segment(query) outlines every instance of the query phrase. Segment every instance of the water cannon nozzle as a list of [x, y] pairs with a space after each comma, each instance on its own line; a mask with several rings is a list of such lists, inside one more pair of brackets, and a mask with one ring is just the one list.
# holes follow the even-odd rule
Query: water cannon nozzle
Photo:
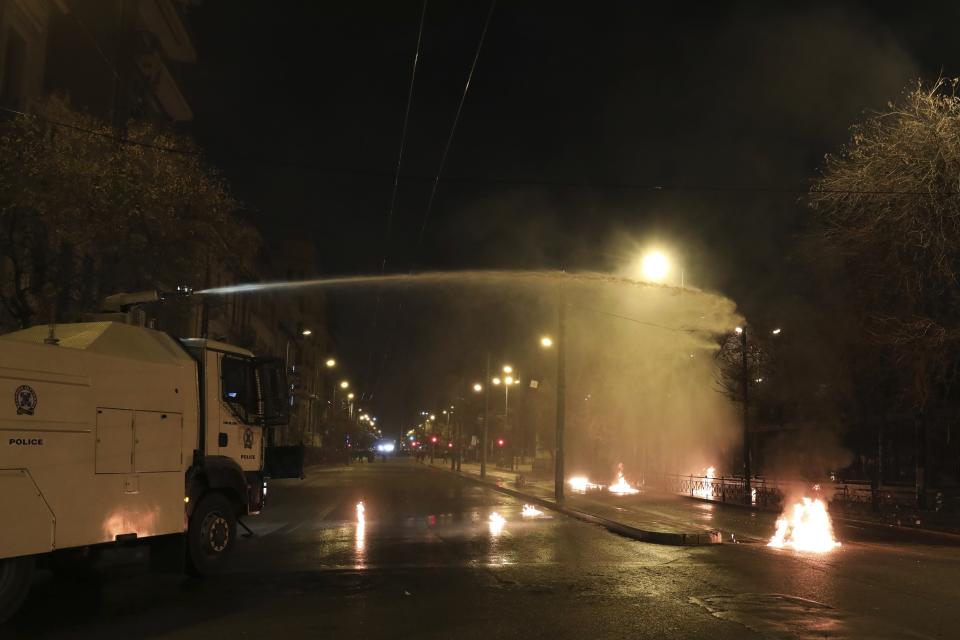
[[161, 293], [161, 300], [167, 300], [175, 298], [186, 298], [190, 297], [194, 294], [194, 290], [192, 287], [185, 285], [178, 285], [175, 290]]

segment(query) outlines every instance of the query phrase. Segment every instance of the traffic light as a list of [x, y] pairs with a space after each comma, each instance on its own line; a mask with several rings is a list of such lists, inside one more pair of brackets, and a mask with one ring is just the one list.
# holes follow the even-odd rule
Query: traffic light
[[497, 440], [497, 443], [498, 447], [503, 447], [505, 444], [505, 440], [502, 438], [501, 438]]
[[434, 444], [436, 444], [438, 440], [439, 439], [435, 436], [432, 436], [431, 438], [431, 442]]

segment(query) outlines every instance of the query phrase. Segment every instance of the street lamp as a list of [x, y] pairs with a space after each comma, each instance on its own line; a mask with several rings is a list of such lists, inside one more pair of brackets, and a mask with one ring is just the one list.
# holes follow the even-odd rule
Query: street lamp
[[301, 333], [304, 336], [308, 336], [312, 335], [312, 330], [310, 329], [303, 329]]
[[661, 283], [665, 281], [670, 271], [670, 261], [666, 254], [658, 250], [650, 250], [642, 257], [640, 268], [642, 277], [646, 280], [652, 282]]
[[553, 346], [553, 341], [551, 337], [547, 336], [543, 336], [540, 340], [540, 343], [543, 348], [549, 348]]
[[326, 367], [329, 368], [334, 368], [336, 365], [336, 360], [333, 358], [328, 358], [325, 362]]
[[[503, 385], [505, 394], [504, 432], [509, 431], [509, 387], [519, 383], [519, 379], [510, 374], [514, 371], [511, 365], [505, 365], [501, 368], [506, 374], [502, 379], [498, 377], [494, 377], [491, 381], [495, 386]], [[513, 466], [511, 458], [511, 469]]]
[[478, 393], [482, 392], [483, 388], [482, 384], [476, 382], [473, 386], [473, 391], [477, 393]]
[[350, 386], [348, 381], [344, 380], [339, 383], [340, 388], [345, 390], [346, 389]]
[[349, 400], [353, 400], [355, 396], [353, 392], [347, 394], [348, 401]]

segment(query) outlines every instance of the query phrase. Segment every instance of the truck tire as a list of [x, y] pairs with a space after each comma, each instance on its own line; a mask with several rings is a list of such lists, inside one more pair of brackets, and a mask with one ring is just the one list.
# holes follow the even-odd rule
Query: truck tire
[[221, 493], [212, 492], [203, 497], [191, 516], [187, 534], [187, 569], [190, 574], [196, 576], [212, 575], [222, 571], [235, 544], [236, 536], [236, 505]]
[[9, 619], [18, 609], [29, 592], [35, 568], [35, 559], [31, 556], [14, 558], [0, 559], [0, 625]]

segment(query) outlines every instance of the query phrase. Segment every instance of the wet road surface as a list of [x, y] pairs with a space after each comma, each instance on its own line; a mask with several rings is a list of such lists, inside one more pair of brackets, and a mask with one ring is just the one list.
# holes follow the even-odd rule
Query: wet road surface
[[[960, 575], [960, 549], [954, 546], [878, 541], [846, 541], [840, 550], [822, 557], [769, 548], [757, 543], [670, 547], [635, 542], [546, 510], [544, 518], [522, 519], [520, 502], [490, 489], [404, 459], [380, 463], [314, 470], [305, 481], [279, 481], [271, 483], [268, 512], [247, 522], [257, 535], [241, 541], [229, 574], [201, 581], [147, 572], [143, 554], [128, 550], [105, 559], [95, 574], [73, 579], [41, 576], [23, 611], [0, 631], [0, 638], [380, 638], [614, 637], [651, 638], [950, 638], [960, 626], [955, 589]], [[357, 523], [356, 503], [365, 504], [365, 524]], [[506, 519], [501, 529], [489, 523], [493, 511]]]

